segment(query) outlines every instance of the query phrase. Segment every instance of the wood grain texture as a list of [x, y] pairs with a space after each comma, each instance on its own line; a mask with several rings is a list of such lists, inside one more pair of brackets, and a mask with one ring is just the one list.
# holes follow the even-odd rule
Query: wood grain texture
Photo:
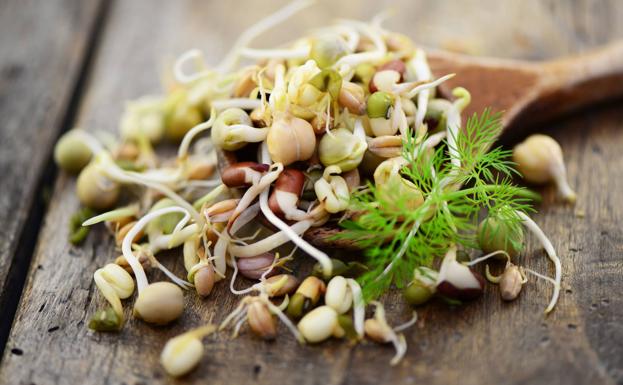
[[[2, 193], [0, 197], [0, 221], [3, 225], [0, 234], [0, 309], [3, 309], [1, 326], [2, 342], [10, 324], [12, 311], [20, 294], [27, 262], [37, 237], [36, 229], [31, 228], [43, 214], [43, 197], [37, 195], [46, 170], [51, 170], [48, 163], [52, 149], [51, 145], [59, 134], [71, 105], [71, 99], [83, 65], [86, 59], [92, 29], [98, 15], [99, 1], [84, 1], [65, 0], [61, 1], [5, 1], [0, 4], [0, 174], [2, 178]], [[26, 260], [12, 260], [14, 257]]]
[[[544, 202], [534, 219], [549, 236], [563, 260], [563, 292], [558, 307], [548, 318], [542, 315], [552, 288], [545, 282], [530, 282], [516, 302], [502, 304], [495, 287], [489, 287], [481, 300], [455, 309], [436, 302], [422, 309], [418, 325], [407, 332], [409, 350], [405, 359], [394, 369], [388, 365], [394, 350], [369, 343], [352, 347], [338, 340], [315, 346], [300, 346], [284, 331], [272, 344], [255, 339], [246, 330], [236, 341], [223, 334], [206, 338], [206, 354], [197, 370], [174, 383], [238, 384], [243, 383], [356, 384], [374, 383], [481, 384], [615, 384], [623, 382], [623, 302], [618, 294], [623, 288], [621, 255], [623, 239], [619, 224], [623, 218], [621, 201], [623, 152], [623, 110], [615, 103], [578, 114], [542, 129], [560, 141], [565, 151], [571, 183], [578, 191], [576, 207], [555, 204], [553, 189], [543, 188]], [[130, 318], [121, 334], [91, 334], [85, 326], [88, 319], [104, 302], [92, 283], [92, 272], [117, 255], [103, 228], [93, 232], [81, 248], [68, 246], [65, 222], [78, 205], [74, 192], [74, 180], [62, 174], [58, 179], [11, 336], [0, 369], [0, 384], [154, 384], [171, 382], [158, 364], [159, 352], [167, 339], [210, 318], [220, 321], [237, 301], [223, 284], [205, 301], [189, 293], [186, 297], [188, 308], [183, 317], [170, 327], [156, 328]], [[80, 126], [114, 130], [124, 100], [157, 90], [158, 63], [165, 54], [175, 55], [194, 45], [211, 52], [214, 63], [243, 27], [267, 12], [266, 6], [251, 1], [230, 5], [220, 2], [115, 2], [79, 116]], [[463, 47], [473, 39], [480, 53], [517, 58], [551, 57], [576, 51], [623, 36], [623, 29], [607, 20], [620, 20], [623, 8], [617, 1], [540, 2], [532, 1], [509, 3], [487, 2], [416, 2], [402, 1], [391, 27], [429, 45]], [[323, 3], [286, 28], [294, 34], [334, 16], [369, 17], [384, 4], [355, 1]], [[538, 271], [553, 273], [547, 258], [530, 237], [522, 263]], [[398, 324], [410, 316], [399, 295], [394, 293], [385, 298], [390, 323]], [[174, 253], [160, 260], [179, 274], [183, 268]], [[268, 34], [266, 44], [284, 40], [275, 32]], [[305, 259], [301, 261], [302, 272], [310, 266]]]

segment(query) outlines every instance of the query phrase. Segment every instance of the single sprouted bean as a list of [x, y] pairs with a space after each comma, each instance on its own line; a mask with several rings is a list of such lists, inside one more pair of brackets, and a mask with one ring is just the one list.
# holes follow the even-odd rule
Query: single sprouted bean
[[376, 342], [381, 343], [392, 343], [397, 352], [390, 362], [392, 366], [397, 364], [401, 361], [405, 354], [407, 349], [406, 339], [402, 333], [398, 334], [397, 333], [410, 327], [417, 322], [417, 314], [414, 310], [412, 319], [404, 324], [392, 329], [388, 324], [386, 320], [384, 307], [379, 301], [373, 301], [370, 303], [376, 307], [374, 318], [368, 319], [365, 322], [365, 333], [367, 337]]
[[436, 284], [436, 290], [443, 295], [450, 298], [460, 300], [468, 300], [476, 298], [482, 294], [484, 287], [484, 280], [479, 274], [468, 267], [456, 261], [456, 246], [452, 246], [445, 255], [440, 268]]
[[229, 314], [223, 321], [219, 327], [219, 330], [225, 330], [230, 324], [234, 323], [234, 333], [233, 337], [237, 337], [240, 326], [246, 318], [248, 311], [250, 305], [255, 302], [259, 302], [265, 306], [270, 312], [278, 317], [299, 342], [304, 342], [304, 339], [297, 329], [279, 307], [275, 306], [269, 299], [268, 295], [264, 292], [261, 291], [257, 296], [247, 296], [242, 299], [236, 309]]
[[350, 310], [353, 300], [352, 293], [349, 289], [346, 279], [341, 276], [335, 276], [328, 282], [325, 297], [325, 303], [341, 314], [345, 313]]
[[347, 184], [343, 177], [339, 175], [342, 171], [339, 166], [333, 165], [324, 169], [323, 178], [319, 179], [314, 185], [315, 192], [318, 199], [323, 204], [326, 211], [330, 213], [335, 213], [343, 211], [348, 207], [350, 192]]
[[[298, 319], [313, 308], [318, 302], [326, 291], [326, 286], [324, 282], [315, 276], [308, 276], [300, 285], [291, 299], [287, 310], [287, 314], [294, 319]], [[352, 293], [351, 295], [351, 303], [352, 301]]]
[[331, 307], [324, 305], [312, 310], [303, 317], [299, 322], [297, 327], [301, 335], [304, 337], [305, 341], [312, 343], [317, 343], [325, 340], [332, 336], [341, 337], [344, 335], [344, 331], [340, 326], [338, 322], [338, 313]]
[[410, 305], [415, 306], [422, 305], [432, 298], [436, 291], [436, 282], [438, 278], [438, 272], [426, 267], [421, 266], [414, 269], [414, 279], [404, 288], [403, 293], [405, 299]]
[[88, 164], [92, 157], [92, 153], [90, 149], [83, 141], [80, 135], [75, 135], [77, 130], [71, 130], [63, 135], [56, 144], [54, 150], [54, 159], [58, 166], [69, 173], [76, 174], [79, 172]]
[[524, 142], [517, 145], [513, 150], [513, 160], [517, 165], [517, 169], [528, 182], [541, 184], [554, 181], [557, 187], [560, 196], [566, 201], [570, 203], [574, 203], [576, 199], [576, 194], [569, 185], [567, 179], [567, 174], [560, 145], [552, 138], [548, 136], [539, 134], [529, 136]]
[[[160, 282], [150, 285], [149, 284], [142, 266], [132, 251], [131, 245], [134, 238], [150, 221], [163, 215], [176, 212], [188, 215], [188, 212], [183, 208], [174, 206], [160, 209], [146, 215], [137, 222], [127, 234], [122, 243], [122, 251], [125, 258], [130, 265], [136, 278], [139, 294], [134, 309], [134, 314], [148, 322], [159, 323], [167, 323], [177, 318], [183, 310], [183, 295], [181, 290], [177, 286], [164, 282]], [[176, 278], [176, 283], [181, 283], [184, 288], [191, 285]], [[162, 302], [159, 302], [158, 296], [162, 296], [161, 298]]]
[[208, 324], [186, 332], [171, 339], [165, 345], [160, 356], [160, 361], [167, 373], [174, 377], [179, 377], [186, 374], [196, 367], [203, 356], [204, 352], [204, 348], [201, 339], [211, 334], [217, 330], [216, 325]]
[[120, 300], [130, 297], [134, 291], [134, 282], [129, 273], [117, 264], [108, 264], [103, 268], [98, 269], [94, 274], [94, 280], [99, 290], [109, 303], [117, 315], [120, 322], [119, 327], [121, 327], [124, 318], [122, 305]]

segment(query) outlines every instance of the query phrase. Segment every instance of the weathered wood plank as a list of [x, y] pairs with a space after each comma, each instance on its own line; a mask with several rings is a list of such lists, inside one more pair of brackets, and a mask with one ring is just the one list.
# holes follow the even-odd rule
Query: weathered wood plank
[[[615, 104], [579, 114], [543, 129], [560, 140], [565, 150], [571, 182], [577, 189], [579, 200], [575, 208], [555, 204], [553, 190], [544, 189], [545, 201], [536, 218], [563, 258], [564, 291], [557, 309], [547, 319], [541, 314], [552, 290], [545, 282], [530, 283], [518, 301], [508, 304], [500, 302], [495, 288], [489, 288], [481, 300], [457, 309], [436, 303], [421, 310], [419, 326], [408, 332], [409, 353], [396, 369], [386, 365], [394, 352], [389, 348], [367, 343], [352, 348], [340, 341], [330, 341], [318, 346], [300, 346], [284, 332], [274, 344], [256, 340], [247, 333], [232, 342], [224, 334], [206, 339], [206, 355], [198, 369], [179, 383], [207, 381], [217, 384], [246, 383], [354, 384], [377, 383], [553, 384], [618, 383], [623, 380], [623, 331], [619, 323], [623, 316], [623, 302], [614, 295], [621, 290], [621, 233], [618, 226], [623, 215], [620, 194], [623, 172], [612, 165], [622, 164], [623, 112]], [[61, 174], [41, 234], [25, 292], [0, 371], [0, 384], [168, 383], [157, 359], [166, 339], [215, 315], [218, 321], [237, 301], [221, 284], [212, 297], [203, 301], [187, 294], [188, 312], [170, 328], [155, 328], [130, 318], [121, 334], [91, 334], [84, 323], [103, 302], [90, 280], [95, 269], [117, 256], [104, 231], [95, 231], [82, 248], [71, 248], [65, 241], [67, 233], [63, 224], [78, 205], [73, 193], [74, 181]], [[166, 54], [175, 54], [194, 45], [205, 49], [216, 60], [243, 27], [267, 12], [264, 6], [250, 1], [240, 4], [193, 2], [134, 2], [116, 2], [80, 114], [79, 123], [87, 128], [114, 128], [123, 100], [157, 90], [157, 62]], [[623, 13], [623, 7], [616, 2], [581, 2], [581, 9], [593, 9], [597, 3], [609, 10], [582, 15], [569, 3], [517, 2], [511, 7], [496, 2], [460, 5], [452, 2], [403, 2], [392, 27], [432, 46], [478, 41], [480, 52], [513, 57], [551, 57], [623, 35], [619, 26], [609, 31], [599, 21]], [[354, 2], [324, 3], [287, 27], [290, 35], [335, 16], [369, 17], [381, 5]], [[537, 271], [552, 273], [547, 259], [531, 239], [523, 262]], [[399, 324], [409, 313], [396, 294], [386, 299], [390, 322]], [[281, 40], [279, 31], [268, 35], [264, 45]], [[181, 273], [182, 265], [164, 257], [163, 261]]]
[[51, 154], [51, 144], [61, 131], [71, 105], [71, 99], [88, 52], [88, 46], [99, 11], [100, 0], [84, 1], [65, 0], [61, 1], [5, 1], [0, 4], [0, 173], [3, 187], [0, 196], [0, 221], [3, 225], [0, 231], [0, 307], [2, 314], [0, 325], [0, 352], [4, 345], [19, 296], [37, 236], [38, 226], [44, 213], [44, 203], [41, 186], [52, 183], [49, 161]]

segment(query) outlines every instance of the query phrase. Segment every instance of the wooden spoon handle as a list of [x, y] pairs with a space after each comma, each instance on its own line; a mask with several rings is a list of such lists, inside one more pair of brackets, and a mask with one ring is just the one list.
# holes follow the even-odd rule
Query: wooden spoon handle
[[522, 122], [537, 123], [594, 103], [623, 96], [623, 40], [603, 47], [594, 51], [571, 57], [547, 62], [540, 65], [542, 72], [541, 80], [542, 84], [541, 91], [522, 115]]

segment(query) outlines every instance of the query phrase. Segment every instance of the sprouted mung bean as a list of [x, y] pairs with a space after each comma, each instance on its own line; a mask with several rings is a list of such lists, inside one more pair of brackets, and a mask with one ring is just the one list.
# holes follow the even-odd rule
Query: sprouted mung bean
[[[539, 195], [510, 182], [514, 172], [508, 151], [491, 147], [500, 131], [500, 115], [486, 110], [462, 123], [461, 112], [472, 99], [467, 89], [454, 88], [451, 102], [437, 88], [454, 74], [434, 78], [424, 52], [407, 38], [381, 27], [380, 18], [371, 23], [343, 20], [309, 34], [283, 49], [254, 49], [249, 46], [256, 37], [310, 4], [297, 0], [244, 32], [226, 57], [214, 68], [207, 67], [199, 50], [187, 51], [174, 65], [175, 84], [166, 95], [147, 97], [128, 103], [120, 123], [120, 141], [102, 144], [97, 135], [74, 129], [60, 139], [54, 151], [57, 165], [68, 172], [78, 172], [77, 195], [85, 210], [72, 218], [71, 243], [80, 243], [88, 233], [77, 226], [106, 222], [122, 251], [121, 256], [94, 273], [95, 284], [111, 306], [96, 313], [88, 326], [97, 331], [119, 331], [125, 319], [121, 301], [133, 295], [135, 278], [138, 292], [132, 312], [147, 323], [167, 324], [184, 314], [184, 290], [194, 289], [199, 296], [207, 296], [225, 280], [233, 294], [243, 296], [237, 307], [221, 320], [217, 330], [231, 329], [236, 337], [245, 323], [262, 339], [278, 338], [281, 323], [301, 342], [317, 343], [331, 337], [391, 343], [397, 348], [392, 364], [399, 362], [406, 352], [405, 330], [416, 322], [417, 316], [398, 328], [389, 327], [379, 296], [395, 287], [402, 289], [408, 305], [422, 305], [437, 295], [452, 302], [475, 299], [482, 293], [485, 281], [472, 266], [491, 257], [505, 255], [508, 264], [500, 278], [487, 273], [488, 280], [499, 284], [503, 300], [516, 299], [529, 274], [546, 279], [555, 286], [546, 313], [555, 307], [560, 289], [561, 263], [550, 241], [527, 213]], [[568, 185], [560, 146], [549, 137], [534, 136], [514, 149], [514, 161], [530, 183], [555, 181], [566, 200], [576, 199]], [[197, 365], [203, 353], [202, 339], [217, 328], [211, 324], [170, 339], [160, 357], [165, 370], [173, 376], [183, 375]], [[333, 239], [348, 242], [361, 249], [365, 258], [349, 262], [334, 259], [302, 238], [305, 231], [318, 226], [343, 227]], [[531, 255], [524, 247], [523, 225], [544, 247], [556, 270], [552, 279], [519, 264], [519, 254]], [[317, 261], [312, 275], [305, 277], [287, 267], [292, 255], [281, 258], [276, 249], [290, 242]], [[156, 259], [159, 251], [179, 249], [187, 275], [179, 278]], [[152, 147], [163, 139], [182, 140], [175, 159], [160, 158]], [[231, 163], [215, 178], [217, 149], [246, 160]], [[239, 234], [254, 227], [259, 217], [270, 224], [268, 231], [243, 237]], [[172, 281], [148, 282], [146, 270], [159, 269]], [[488, 255], [470, 260], [467, 250], [477, 245]], [[238, 274], [259, 282], [237, 290]], [[377, 308], [374, 317], [365, 320], [366, 305]], [[87, 220], [86, 210], [106, 211]], [[211, 129], [211, 141], [196, 139]], [[487, 218], [477, 226], [482, 209], [488, 210]]]

